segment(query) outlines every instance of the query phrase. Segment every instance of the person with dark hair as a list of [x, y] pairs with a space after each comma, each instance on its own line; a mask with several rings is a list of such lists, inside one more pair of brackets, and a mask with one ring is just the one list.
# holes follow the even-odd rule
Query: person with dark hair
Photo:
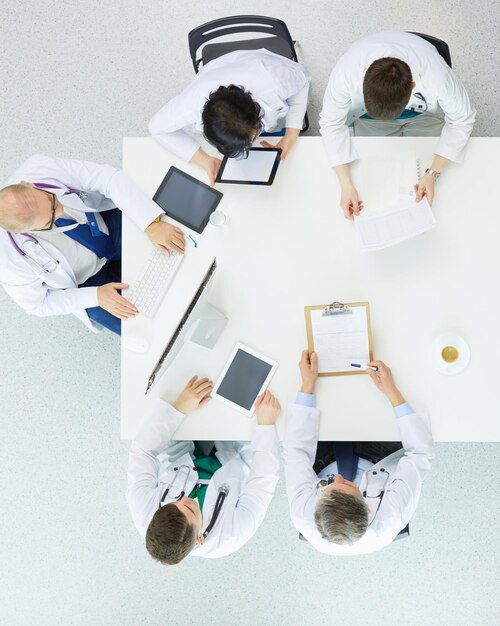
[[[184, 130], [189, 127], [204, 135], [205, 139], [223, 155], [230, 157], [244, 157], [253, 143], [263, 131], [268, 132], [278, 131], [284, 128], [284, 134], [276, 145], [283, 150], [280, 158], [284, 159], [296, 140], [302, 128], [307, 106], [310, 78], [303, 65], [262, 48], [258, 50], [248, 50], [234, 51], [211, 61], [202, 67], [189, 86], [180, 94], [168, 102], [149, 122], [150, 134], [169, 151], [185, 160], [201, 166], [207, 173], [209, 182], [213, 186], [221, 161], [218, 157], [207, 154], [200, 146], [196, 139]], [[262, 145], [271, 145], [264, 141]]]
[[145, 541], [146, 548], [153, 559], [164, 564], [177, 564], [187, 556], [218, 558], [236, 551], [251, 539], [264, 519], [278, 480], [279, 468], [278, 440], [275, 422], [281, 410], [278, 400], [267, 390], [256, 401], [256, 422], [250, 443], [225, 441], [211, 442], [172, 441], [173, 436], [187, 414], [205, 405], [210, 399], [213, 383], [207, 379], [194, 376], [172, 405], [159, 399], [154, 402], [151, 414], [143, 422], [132, 443], [129, 456], [127, 498], [134, 524]]
[[320, 552], [335, 555], [361, 554], [374, 552], [390, 544], [407, 525], [417, 506], [423, 480], [429, 471], [433, 457], [433, 441], [428, 417], [417, 414], [406, 401], [394, 383], [391, 371], [382, 361], [373, 361], [367, 371], [377, 387], [384, 393], [394, 408], [396, 420], [402, 439], [402, 446], [398, 443], [382, 443], [318, 442], [320, 412], [316, 407], [315, 388], [318, 376], [317, 354], [303, 351], [300, 363], [302, 386], [294, 404], [290, 405], [286, 418], [283, 452], [287, 494], [291, 516], [294, 526], [309, 543]]
[[346, 218], [353, 219], [364, 207], [351, 180], [349, 164], [359, 158], [350, 137], [350, 126], [354, 136], [440, 136], [433, 161], [415, 186], [416, 201], [420, 201], [425, 196], [431, 206], [435, 193], [435, 183], [449, 162], [462, 163], [465, 149], [475, 121], [476, 112], [463, 85], [434, 45], [418, 35], [406, 32], [388, 31], [368, 36], [355, 42], [339, 60], [332, 71], [323, 101], [323, 108], [320, 115], [320, 130], [329, 163], [335, 170], [341, 186], [340, 205]]

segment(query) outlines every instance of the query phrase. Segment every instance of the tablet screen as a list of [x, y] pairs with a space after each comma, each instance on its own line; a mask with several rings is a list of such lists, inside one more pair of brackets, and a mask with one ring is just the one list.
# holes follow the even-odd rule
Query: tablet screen
[[251, 148], [247, 158], [238, 159], [230, 158], [224, 158], [216, 180], [223, 183], [250, 184], [257, 184], [268, 185], [272, 183], [278, 167], [280, 158], [281, 150], [265, 148]]
[[241, 349], [238, 349], [216, 392], [219, 395], [249, 411], [252, 407], [263, 386], [272, 367], [272, 365]]
[[215, 209], [222, 198], [222, 194], [178, 169], [171, 167], [156, 193], [153, 199], [165, 212], [169, 216], [199, 233], [203, 231], [211, 214]]

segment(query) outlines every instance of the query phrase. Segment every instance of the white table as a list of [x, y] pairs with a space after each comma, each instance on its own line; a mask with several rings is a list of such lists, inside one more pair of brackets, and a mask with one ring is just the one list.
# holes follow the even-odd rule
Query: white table
[[[173, 400], [192, 374], [206, 375], [216, 379], [236, 341], [240, 341], [280, 362], [270, 387], [284, 406], [294, 398], [300, 382], [297, 364], [306, 340], [303, 306], [334, 301], [370, 301], [371, 308], [374, 355], [390, 364], [399, 387], [415, 408], [428, 408], [436, 441], [500, 441], [500, 418], [495, 390], [500, 374], [499, 286], [500, 250], [500, 219], [498, 185], [500, 174], [500, 139], [475, 138], [470, 141], [464, 166], [451, 165], [439, 181], [434, 207], [438, 226], [424, 235], [384, 251], [365, 253], [359, 251], [352, 222], [345, 220], [339, 207], [339, 189], [334, 172], [327, 166], [319, 136], [300, 138], [270, 187], [218, 185], [225, 194], [222, 207], [229, 212], [229, 224], [219, 228], [208, 225], [203, 235], [191, 233], [200, 244], [196, 250], [187, 239], [187, 256], [154, 321], [138, 317], [123, 324], [123, 334], [140, 333], [151, 342], [149, 352], [141, 354], [122, 349], [122, 438], [129, 439], [148, 410], [148, 397], [144, 395], [148, 376], [191, 300], [214, 256], [219, 266], [209, 301], [229, 317], [229, 323], [213, 351], [187, 343], [172, 366], [149, 394]], [[319, 379], [316, 397], [322, 412], [320, 438], [324, 440], [397, 440], [398, 432], [389, 403], [366, 375]], [[124, 143], [124, 169], [149, 195], [154, 193], [170, 165], [175, 165], [206, 182], [204, 172], [175, 158], [149, 138], [125, 138]], [[176, 433], [176, 439], [250, 439], [252, 420], [215, 400], [186, 418]], [[428, 354], [434, 336], [452, 330], [464, 337], [472, 350], [468, 369], [458, 376], [442, 376], [431, 367]], [[425, 165], [431, 161], [435, 138], [354, 138], [360, 156], [413, 150]], [[151, 249], [147, 238], [125, 218], [123, 236], [123, 281], [132, 283]], [[278, 420], [279, 433], [283, 435], [284, 413]], [[357, 163], [353, 167], [354, 181], [359, 172]]]

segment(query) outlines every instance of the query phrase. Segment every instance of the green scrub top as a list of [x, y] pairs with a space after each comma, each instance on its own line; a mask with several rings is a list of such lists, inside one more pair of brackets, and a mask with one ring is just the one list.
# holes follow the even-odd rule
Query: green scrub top
[[[198, 473], [199, 478], [210, 480], [216, 471], [222, 467], [222, 465], [216, 456], [200, 456], [196, 454], [201, 452], [196, 443], [195, 444], [195, 453], [196, 457], [194, 460], [194, 465]], [[196, 484], [188, 497], [198, 499], [200, 509], [202, 511], [208, 485], [206, 484]]]

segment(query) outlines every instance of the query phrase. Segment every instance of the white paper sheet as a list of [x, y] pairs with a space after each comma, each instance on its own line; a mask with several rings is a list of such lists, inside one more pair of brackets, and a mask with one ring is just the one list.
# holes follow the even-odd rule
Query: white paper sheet
[[232, 181], [267, 182], [270, 177], [273, 165], [276, 159], [276, 151], [254, 151], [250, 150], [248, 158], [244, 159], [228, 159], [220, 181]]
[[352, 314], [347, 314], [323, 316], [323, 309], [311, 311], [311, 320], [314, 348], [318, 356], [318, 373], [356, 371], [348, 365], [352, 362], [365, 363], [370, 361], [368, 334], [368, 325], [365, 307], [352, 307]]
[[402, 198], [398, 207], [372, 215], [361, 215], [355, 218], [355, 225], [363, 250], [379, 250], [394, 245], [430, 230], [435, 224], [435, 218], [425, 196], [418, 204], [414, 199]]
[[380, 159], [368, 158], [362, 162], [363, 181], [360, 195], [364, 204], [363, 212], [355, 219], [355, 224], [362, 249], [369, 251], [383, 249], [411, 238], [430, 230], [435, 224], [435, 218], [425, 196], [420, 203], [416, 203], [413, 185], [419, 180], [419, 169], [418, 162], [412, 153], [403, 153], [397, 157]]

